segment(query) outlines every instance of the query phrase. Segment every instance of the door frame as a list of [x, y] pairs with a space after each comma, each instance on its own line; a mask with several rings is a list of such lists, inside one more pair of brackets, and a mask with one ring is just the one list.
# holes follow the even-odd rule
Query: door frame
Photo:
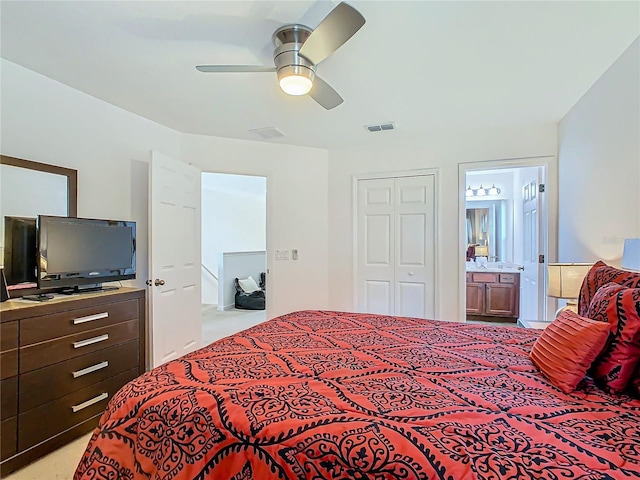
[[[543, 203], [544, 217], [540, 220], [543, 231], [543, 249], [545, 253], [545, 264], [556, 261], [558, 244], [557, 238], [558, 232], [558, 173], [557, 156], [545, 156], [503, 159], [463, 163], [459, 163], [458, 185], [458, 224], [459, 238], [458, 273], [459, 309], [461, 321], [466, 321], [466, 261], [462, 252], [466, 251], [466, 203], [465, 196], [467, 172], [492, 169], [524, 168], [531, 167], [546, 167], [545, 194]], [[545, 313], [545, 319], [553, 318], [555, 309], [555, 301], [547, 297]], [[543, 281], [539, 282], [540, 295], [546, 294], [546, 274]]]
[[[265, 189], [265, 241], [266, 279], [265, 281], [267, 286], [273, 282], [273, 275], [270, 271], [270, 251], [269, 249], [271, 232], [269, 219], [272, 206], [270, 195], [272, 179], [270, 174], [264, 173], [251, 173], [232, 171], [224, 171], [208, 169], [201, 169], [201, 182], [203, 173], [207, 173], [227, 175], [233, 175], [266, 178]], [[265, 295], [265, 314], [267, 319], [272, 317], [269, 313], [269, 306], [274, 304], [272, 298], [275, 289], [271, 288], [269, 295]]]
[[426, 176], [430, 175], [434, 177], [434, 223], [435, 227], [434, 238], [434, 254], [435, 258], [434, 267], [434, 296], [435, 300], [434, 309], [434, 317], [438, 319], [440, 311], [440, 298], [438, 294], [439, 286], [440, 259], [439, 248], [440, 214], [439, 216], [440, 194], [440, 168], [426, 168], [409, 170], [366, 173], [356, 174], [352, 175], [352, 204], [351, 213], [352, 237], [352, 310], [357, 312], [358, 279], [358, 181], [363, 180], [390, 178], [398, 178], [418, 176]]

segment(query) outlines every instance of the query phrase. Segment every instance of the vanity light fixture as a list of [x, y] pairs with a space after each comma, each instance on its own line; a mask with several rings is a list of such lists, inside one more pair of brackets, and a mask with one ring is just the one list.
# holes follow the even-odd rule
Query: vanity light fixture
[[465, 192], [465, 197], [473, 197], [492, 196], [496, 196], [501, 193], [501, 189], [496, 187], [494, 183], [491, 188], [485, 188], [481, 185], [478, 189], [472, 189], [469, 185]]

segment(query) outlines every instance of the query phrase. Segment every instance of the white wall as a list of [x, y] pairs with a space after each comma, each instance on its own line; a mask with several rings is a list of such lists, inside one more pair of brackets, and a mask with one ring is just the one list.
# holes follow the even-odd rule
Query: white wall
[[147, 191], [149, 150], [154, 149], [176, 158], [180, 157], [180, 133], [126, 111], [1, 58], [0, 68], [2, 72], [0, 118], [1, 122], [2, 154], [43, 163], [78, 169], [78, 216], [137, 221], [138, 250], [137, 279], [129, 284], [142, 287], [147, 277], [147, 243]]
[[459, 249], [459, 227], [458, 214], [459, 202], [464, 202], [464, 192], [460, 192], [458, 186], [458, 165], [462, 163], [514, 158], [556, 155], [556, 124], [545, 124], [536, 126], [499, 129], [481, 129], [465, 132], [443, 132], [424, 139], [416, 139], [414, 145], [394, 144], [392, 138], [393, 132], [372, 137], [370, 144], [356, 148], [329, 151], [329, 268], [330, 308], [341, 310], [354, 310], [353, 289], [353, 246], [352, 199], [352, 176], [356, 174], [410, 170], [425, 168], [437, 168], [439, 172], [437, 223], [438, 227], [436, 275], [436, 316], [441, 319], [460, 320], [460, 290], [464, 281], [458, 274], [459, 258], [463, 254]]
[[[267, 176], [267, 260], [268, 274], [267, 317], [271, 317], [300, 309], [328, 308], [328, 179], [328, 154], [325, 150], [249, 141], [184, 134], [182, 144], [182, 159], [208, 172], [258, 175]], [[275, 261], [275, 250], [299, 250], [299, 260]]]
[[[327, 172], [328, 153], [323, 150], [182, 134], [114, 106], [1, 58], [1, 120], [2, 154], [78, 170], [78, 216], [124, 219], [137, 221], [138, 249], [138, 277], [134, 285], [143, 286], [147, 276], [148, 238], [147, 229], [148, 169], [149, 151], [154, 150], [197, 165], [205, 171], [267, 176], [268, 180], [268, 220], [270, 227], [267, 236], [271, 273], [268, 282], [271, 301], [267, 301], [268, 315], [272, 316], [303, 308], [324, 308], [328, 307]], [[294, 249], [299, 249], [299, 261], [271, 262], [276, 249]]]
[[587, 262], [601, 259], [619, 266], [623, 248], [623, 238], [640, 238], [640, 39], [636, 39], [624, 53], [600, 78], [567, 114], [559, 124], [559, 261]]
[[[233, 251], [266, 251], [266, 178], [254, 176], [202, 173], [202, 262], [214, 275], [218, 276], [218, 254]], [[203, 269], [202, 278], [202, 304], [218, 305], [218, 282]]]

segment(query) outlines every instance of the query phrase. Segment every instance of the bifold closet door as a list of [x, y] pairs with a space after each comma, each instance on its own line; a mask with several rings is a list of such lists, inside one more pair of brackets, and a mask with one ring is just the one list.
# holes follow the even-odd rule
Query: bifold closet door
[[435, 244], [434, 179], [432, 175], [360, 180], [358, 184], [357, 241], [357, 281], [358, 309], [362, 312], [432, 318], [435, 312], [434, 283], [435, 274], [434, 249]]

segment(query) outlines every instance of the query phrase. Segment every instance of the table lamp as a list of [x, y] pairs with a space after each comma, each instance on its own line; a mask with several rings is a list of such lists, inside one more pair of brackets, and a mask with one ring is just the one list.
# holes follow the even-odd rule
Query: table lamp
[[563, 311], [568, 309], [577, 312], [577, 302], [582, 283], [585, 276], [593, 264], [589, 263], [552, 263], [548, 265], [548, 288], [547, 295], [551, 297], [567, 299], [567, 304], [556, 311], [556, 317]]

